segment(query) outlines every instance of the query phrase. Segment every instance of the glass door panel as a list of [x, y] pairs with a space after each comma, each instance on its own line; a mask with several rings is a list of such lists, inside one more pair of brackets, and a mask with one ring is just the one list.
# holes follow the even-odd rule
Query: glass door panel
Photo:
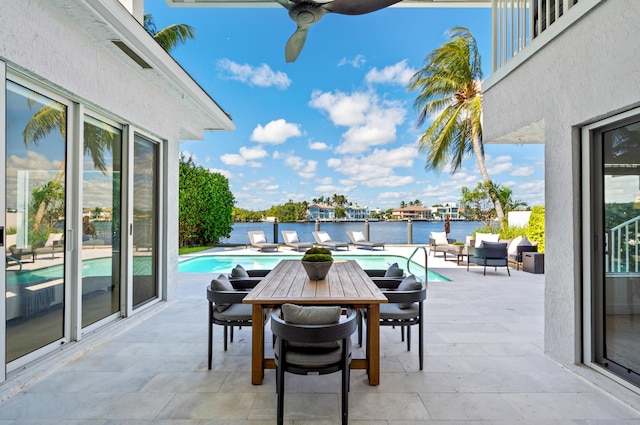
[[120, 130], [86, 115], [84, 119], [82, 229], [82, 328], [90, 325], [119, 311], [120, 299], [120, 256], [121, 154], [122, 136]]
[[133, 309], [155, 299], [159, 296], [157, 270], [158, 258], [158, 213], [159, 209], [158, 184], [158, 145], [136, 134], [134, 138], [133, 181], [133, 232], [132, 236], [133, 248]]
[[603, 264], [600, 281], [600, 305], [596, 310], [601, 312], [600, 321], [596, 327], [599, 331], [597, 354], [597, 361], [614, 372], [632, 381], [640, 382], [640, 292], [640, 121], [601, 132], [602, 150], [602, 178], [601, 182], [602, 218], [606, 246], [600, 252], [604, 252]]
[[6, 356], [8, 363], [64, 337], [65, 263], [64, 235], [65, 225], [65, 186], [67, 106], [8, 80], [6, 86], [7, 117], [5, 194], [7, 231], [6, 244]]

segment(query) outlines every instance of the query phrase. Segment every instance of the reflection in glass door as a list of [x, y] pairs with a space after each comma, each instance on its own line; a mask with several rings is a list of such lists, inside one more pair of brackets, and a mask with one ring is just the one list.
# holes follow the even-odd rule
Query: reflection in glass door
[[134, 138], [133, 181], [133, 232], [132, 236], [133, 248], [133, 309], [159, 297], [158, 286], [157, 266], [158, 258], [158, 213], [160, 209], [158, 193], [158, 145], [136, 134]]
[[65, 283], [65, 256], [64, 241], [65, 219], [65, 202], [66, 134], [67, 110], [66, 106], [14, 82], [6, 82], [6, 199], [6, 312], [6, 361], [11, 362], [64, 337]]
[[627, 380], [640, 384], [640, 345], [640, 122], [618, 124], [597, 133], [594, 144], [595, 154], [596, 189], [595, 193], [597, 217], [596, 224], [601, 245], [596, 247], [596, 261], [594, 294], [596, 317], [595, 322], [596, 362]]
[[121, 151], [122, 137], [119, 129], [86, 115], [84, 121], [82, 223], [82, 328], [90, 325], [119, 311], [120, 299], [120, 275], [121, 159]]

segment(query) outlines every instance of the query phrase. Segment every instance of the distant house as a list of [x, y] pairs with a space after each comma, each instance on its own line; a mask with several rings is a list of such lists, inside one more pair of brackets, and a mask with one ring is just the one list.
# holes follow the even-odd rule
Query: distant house
[[308, 218], [310, 221], [321, 220], [319, 221], [334, 220], [335, 218], [335, 212], [336, 208], [333, 206], [325, 204], [311, 204], [308, 209]]
[[455, 203], [446, 203], [442, 206], [434, 207], [431, 208], [435, 209], [434, 214], [439, 218], [444, 220], [448, 215], [451, 220], [457, 220], [461, 219], [460, 214], [460, 210], [459, 206]]
[[432, 209], [427, 207], [421, 206], [405, 206], [407, 207], [397, 208], [392, 211], [392, 218], [398, 220], [406, 220], [410, 219], [415, 220], [428, 220], [433, 218]]

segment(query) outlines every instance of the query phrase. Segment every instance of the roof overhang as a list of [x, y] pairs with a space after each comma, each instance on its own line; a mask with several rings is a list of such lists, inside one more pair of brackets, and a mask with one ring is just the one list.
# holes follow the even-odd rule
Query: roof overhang
[[[236, 129], [230, 117], [209, 95], [147, 32], [143, 27], [118, 1], [108, 0], [50, 0], [62, 9], [68, 17], [106, 49], [119, 58], [135, 72], [155, 87], [164, 92], [173, 102], [194, 114], [202, 124], [203, 130], [215, 130], [228, 131]], [[181, 130], [181, 139], [201, 139], [200, 135]]]
[[[165, 0], [169, 6], [186, 7], [236, 7], [240, 8], [245, 7], [282, 7], [276, 1], [272, 0]], [[491, 7], [491, 0], [405, 0], [390, 7]]]

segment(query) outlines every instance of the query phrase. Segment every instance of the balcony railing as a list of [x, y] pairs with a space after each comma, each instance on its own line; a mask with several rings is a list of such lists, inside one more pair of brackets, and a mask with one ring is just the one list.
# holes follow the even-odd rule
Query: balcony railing
[[[562, 21], [569, 13], [572, 8], [578, 4], [579, 0], [492, 0], [493, 48], [493, 68], [494, 72], [509, 61], [527, 46], [536, 38], [540, 36], [555, 24]], [[587, 0], [586, 3], [596, 3]]]
[[640, 273], [640, 215], [618, 225], [607, 232], [607, 239], [606, 241], [607, 251], [605, 259], [605, 272], [609, 274], [612, 273]]

